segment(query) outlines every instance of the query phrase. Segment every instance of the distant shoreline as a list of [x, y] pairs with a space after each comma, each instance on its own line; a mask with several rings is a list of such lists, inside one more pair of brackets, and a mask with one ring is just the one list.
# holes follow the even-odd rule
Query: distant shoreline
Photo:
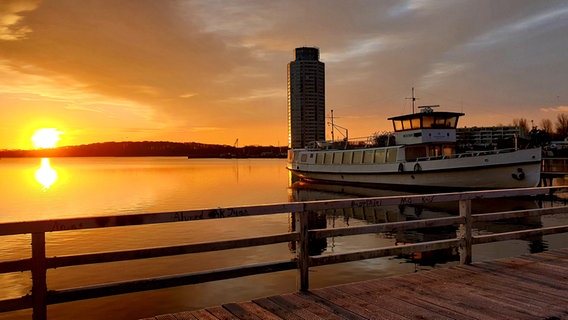
[[239, 147], [224, 145], [205, 144], [192, 142], [187, 143], [154, 141], [144, 141], [142, 142], [109, 142], [89, 144], [85, 145], [60, 147], [48, 149], [24, 150], [0, 150], [0, 158], [40, 158], [71, 157], [149, 157], [153, 156], [199, 158], [286, 158], [287, 147], [269, 146], [251, 146]]

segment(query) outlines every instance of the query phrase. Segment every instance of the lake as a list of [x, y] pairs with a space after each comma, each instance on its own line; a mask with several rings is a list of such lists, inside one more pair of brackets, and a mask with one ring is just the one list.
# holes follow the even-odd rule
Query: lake
[[[142, 158], [89, 158], [15, 159], [5, 158], [0, 160], [0, 222], [26, 221], [72, 217], [82, 217], [198, 209], [295, 201], [392, 195], [392, 191], [363, 188], [294, 182], [286, 169], [284, 159], [190, 159], [174, 157], [146, 157]], [[53, 319], [134, 319], [295, 291], [296, 271], [277, 273], [75, 302], [48, 306], [48, 316]], [[221, 222], [209, 220], [186, 223], [62, 232], [47, 235], [47, 256], [153, 247], [287, 232], [291, 229], [289, 213], [268, 216], [225, 219]], [[48, 271], [48, 289], [58, 289], [209, 269], [287, 259], [293, 256], [287, 243], [268, 246], [172, 257], [62, 268]], [[459, 259], [455, 250], [420, 255], [382, 258], [321, 267], [311, 269], [310, 286], [314, 288], [384, 276], [408, 273], [456, 264]], [[397, 221], [457, 215], [457, 205], [449, 203], [432, 206], [401, 206], [339, 210], [318, 213], [318, 223], [328, 227]], [[375, 234], [341, 238], [331, 238], [312, 249], [323, 254], [442, 238], [456, 233], [453, 229], [439, 228], [434, 230], [409, 231], [392, 234]], [[525, 241], [510, 241], [474, 247], [474, 260], [490, 259], [564, 247], [568, 236], [554, 235]], [[486, 233], [520, 229], [533, 225], [549, 226], [568, 223], [568, 213], [534, 219], [487, 224], [475, 226], [478, 233]], [[473, 203], [473, 211], [486, 212], [559, 205], [555, 202], [530, 199], [511, 199], [495, 201], [486, 200]], [[31, 289], [30, 272], [0, 274], [0, 299], [27, 295]], [[2, 261], [30, 257], [30, 235], [2, 237], [0, 249]], [[30, 319], [31, 310], [0, 314], [0, 319]]]

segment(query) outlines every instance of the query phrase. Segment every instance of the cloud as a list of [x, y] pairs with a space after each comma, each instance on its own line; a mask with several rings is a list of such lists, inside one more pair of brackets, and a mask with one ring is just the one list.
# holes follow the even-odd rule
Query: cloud
[[197, 93], [193, 93], [189, 92], [190, 93], [185, 93], [180, 95], [179, 97], [182, 98], [191, 98], [197, 95]]
[[22, 23], [23, 16], [26, 12], [35, 10], [38, 6], [41, 0], [3, 0], [0, 4], [0, 41], [4, 40], [11, 41], [25, 39], [32, 30], [30, 27]]
[[554, 113], [568, 113], [568, 106], [558, 106], [556, 107], [546, 107], [540, 108], [541, 111], [547, 113], [551, 112]]

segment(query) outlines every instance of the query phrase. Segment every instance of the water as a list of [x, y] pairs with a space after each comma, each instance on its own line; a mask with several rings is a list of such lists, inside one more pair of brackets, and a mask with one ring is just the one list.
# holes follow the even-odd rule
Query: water
[[[392, 192], [361, 188], [292, 183], [283, 159], [198, 159], [149, 157], [145, 158], [97, 158], [1, 159], [0, 164], [0, 222], [155, 212], [324, 199], [393, 194]], [[133, 319], [295, 291], [295, 270], [237, 279], [48, 306], [48, 315], [53, 319]], [[225, 219], [221, 223], [212, 221], [64, 232], [47, 235], [47, 255], [51, 256], [152, 247], [246, 237], [287, 232], [290, 228], [290, 217], [287, 213], [269, 216]], [[268, 246], [182, 256], [62, 268], [48, 271], [48, 289], [58, 289], [233, 266], [288, 259], [293, 257], [287, 243]], [[458, 257], [454, 249], [419, 256], [382, 258], [315, 268], [310, 272], [310, 284], [312, 288], [456, 264]], [[454, 203], [425, 207], [392, 207], [320, 212], [318, 222], [328, 226], [338, 226], [397, 221], [455, 215], [458, 209]], [[435, 230], [366, 235], [328, 239], [312, 250], [323, 254], [441, 238], [454, 235], [455, 229], [440, 228]], [[511, 241], [474, 247], [474, 261], [515, 255], [547, 249], [565, 247], [566, 235], [554, 235], [528, 241]], [[0, 299], [18, 297], [29, 293], [31, 285], [29, 272], [0, 275]], [[520, 229], [530, 225], [568, 224], [568, 215], [557, 215], [540, 219], [480, 225], [475, 227], [479, 233]], [[2, 237], [0, 248], [2, 261], [30, 257], [30, 235]], [[473, 211], [498, 211], [556, 205], [551, 202], [539, 203], [533, 200], [517, 200], [474, 202]], [[0, 319], [30, 319], [31, 310], [0, 314]]]

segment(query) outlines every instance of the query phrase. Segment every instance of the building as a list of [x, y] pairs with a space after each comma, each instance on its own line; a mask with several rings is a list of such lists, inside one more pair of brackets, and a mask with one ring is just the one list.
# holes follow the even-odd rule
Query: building
[[314, 141], [320, 141], [325, 140], [325, 64], [319, 61], [319, 48], [311, 47], [301, 47], [295, 49], [295, 60], [288, 63], [288, 144], [290, 148], [301, 148]]
[[494, 127], [470, 127], [458, 128], [456, 133], [458, 145], [464, 149], [487, 149], [514, 148], [516, 139], [527, 139], [525, 134], [523, 128], [515, 126], [496, 126]]

